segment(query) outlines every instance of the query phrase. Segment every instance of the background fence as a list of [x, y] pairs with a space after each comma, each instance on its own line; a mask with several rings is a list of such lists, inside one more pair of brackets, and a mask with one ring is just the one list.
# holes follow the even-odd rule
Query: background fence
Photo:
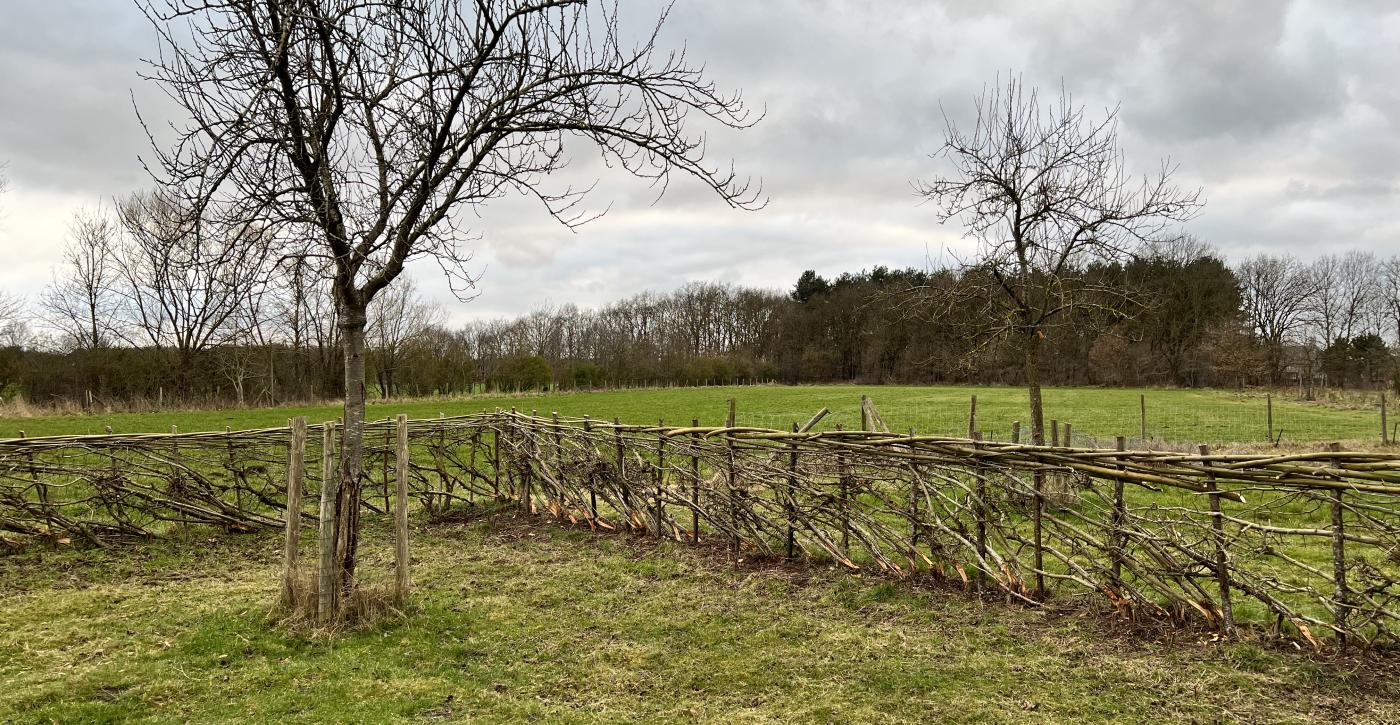
[[[435, 514], [482, 500], [505, 501], [582, 525], [687, 541], [718, 542], [738, 556], [813, 558], [900, 576], [933, 576], [1030, 604], [1049, 599], [1105, 602], [1127, 614], [1230, 629], [1238, 623], [1320, 643], [1327, 632], [1345, 643], [1393, 642], [1400, 630], [1400, 455], [1332, 450], [1282, 455], [1190, 453], [1025, 445], [960, 437], [890, 433], [873, 406], [866, 407], [863, 430], [822, 430], [819, 419], [770, 428], [739, 426], [734, 411], [724, 426], [669, 426], [503, 412], [410, 422], [409, 489], [418, 506]], [[291, 450], [286, 428], [217, 433], [0, 440], [0, 529], [21, 540], [84, 541], [97, 545], [164, 534], [173, 527], [214, 526], [232, 530], [280, 526]], [[364, 508], [386, 511], [394, 472], [393, 428], [387, 421], [369, 425]], [[306, 448], [304, 479], [309, 492], [335, 467], [334, 439], [313, 425]], [[316, 517], [303, 509], [300, 520], [311, 526]]]

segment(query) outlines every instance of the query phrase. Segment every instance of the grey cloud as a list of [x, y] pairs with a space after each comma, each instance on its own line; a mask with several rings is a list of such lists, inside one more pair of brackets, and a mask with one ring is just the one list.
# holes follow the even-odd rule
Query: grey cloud
[[[881, 264], [921, 264], [926, 250], [963, 249], [957, 226], [938, 226], [931, 208], [917, 205], [908, 182], [933, 173], [944, 113], [966, 122], [973, 97], [1000, 74], [1015, 73], [1053, 93], [1062, 84], [1092, 109], [1122, 105], [1122, 137], [1130, 166], [1148, 172], [1165, 156], [1180, 164], [1180, 183], [1202, 186], [1210, 203], [1189, 230], [1236, 256], [1264, 250], [1310, 255], [1354, 245], [1400, 254], [1400, 225], [1391, 219], [1400, 179], [1400, 89], [1391, 79], [1400, 64], [1400, 11], [1388, 0], [1340, 3], [1315, 0], [1259, 3], [1074, 1], [1034, 3], [895, 0], [678, 0], [662, 36], [663, 45], [684, 46], [721, 87], [737, 89], [769, 115], [756, 128], [740, 133], [705, 126], [713, 161], [762, 177], [771, 205], [753, 214], [729, 210], [698, 183], [678, 177], [659, 202], [657, 190], [602, 165], [594, 152], [582, 149], [571, 169], [548, 182], [553, 190], [599, 182], [588, 208], [610, 210], [604, 218], [571, 234], [529, 200], [501, 199], [472, 221], [477, 266], [487, 271], [473, 304], [450, 307], [455, 318], [516, 313], [544, 303], [598, 304], [648, 288], [667, 289], [691, 279], [717, 279], [786, 289], [805, 267], [829, 273]], [[0, 17], [0, 160], [8, 158], [18, 200], [31, 188], [72, 193], [74, 207], [144, 182], [134, 157], [146, 149], [126, 94], [131, 87], [156, 117], [166, 109], [157, 91], [136, 79], [137, 57], [149, 53], [150, 32], [126, 2], [67, 1], [5, 5]], [[623, 27], [641, 33], [666, 5], [660, 0], [623, 0]], [[38, 207], [10, 209], [3, 244], [16, 244], [33, 222]], [[432, 295], [450, 301], [433, 264], [412, 269]], [[56, 257], [61, 238], [32, 240]], [[17, 282], [0, 269], [0, 286]]]

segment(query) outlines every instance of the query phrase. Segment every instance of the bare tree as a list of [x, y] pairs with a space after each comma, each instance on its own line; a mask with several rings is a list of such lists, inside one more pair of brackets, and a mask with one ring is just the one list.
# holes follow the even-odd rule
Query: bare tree
[[1164, 162], [1153, 176], [1136, 177], [1127, 172], [1117, 138], [1117, 109], [1093, 118], [1063, 90], [1057, 100], [1049, 102], [1014, 78], [985, 91], [976, 102], [976, 123], [969, 132], [948, 118], [944, 144], [934, 157], [946, 160], [951, 168], [947, 173], [916, 184], [917, 193], [937, 206], [940, 221], [961, 220], [967, 235], [979, 244], [978, 257], [962, 275], [988, 308], [973, 317], [984, 340], [1013, 340], [1022, 351], [1034, 441], [1044, 442], [1044, 421], [1041, 391], [1041, 352], [1048, 333], [1088, 308], [1110, 306], [1122, 288], [1096, 284], [1076, 273], [1091, 263], [1119, 262], [1130, 258], [1143, 245], [1172, 237], [1171, 227], [1192, 217], [1201, 204], [1199, 191], [1181, 190], [1170, 181], [1176, 168]]
[[113, 257], [122, 280], [121, 291], [127, 324], [124, 328], [127, 342], [174, 351], [178, 386], [184, 388], [199, 353], [229, 340], [231, 322], [250, 292], [249, 288], [264, 284], [268, 238], [249, 224], [225, 225], [198, 221], [180, 200], [162, 192], [136, 193], [120, 202], [117, 209], [125, 234]]
[[1285, 344], [1292, 342], [1305, 324], [1308, 305], [1313, 305], [1319, 289], [1319, 277], [1296, 259], [1286, 256], [1259, 255], [1241, 262], [1235, 270], [1240, 282], [1245, 316], [1265, 347], [1266, 366], [1271, 382], [1279, 382], [1284, 363]]
[[740, 97], [722, 94], [682, 52], [659, 52], [656, 41], [664, 17], [631, 49], [622, 36], [613, 7], [589, 7], [581, 0], [407, 0], [368, 4], [355, 0], [212, 0], [200, 2], [137, 0], [165, 41], [149, 73], [190, 116], [177, 144], [158, 158], [162, 180], [184, 192], [202, 213], [268, 220], [288, 238], [314, 239], [310, 252], [329, 260], [345, 365], [345, 421], [340, 470], [340, 590], [353, 588], [358, 532], [358, 502], [362, 473], [367, 307], [414, 258], [435, 257], [461, 288], [471, 284], [461, 224], [473, 208], [512, 191], [537, 198], [548, 213], [570, 227], [592, 218], [579, 208], [583, 190], [546, 190], [542, 179], [567, 161], [566, 139], [590, 141], [606, 161], [664, 187], [675, 170], [697, 179], [733, 207], [758, 206], [754, 190], [731, 171], [705, 164], [703, 138], [687, 132], [691, 112], [733, 128], [752, 122]]
[[71, 348], [93, 350], [111, 345], [119, 303], [115, 288], [117, 274], [113, 264], [113, 254], [119, 232], [118, 224], [108, 215], [99, 209], [77, 211], [70, 222], [69, 240], [62, 257], [62, 269], [40, 297], [39, 304], [48, 323], [62, 334]]
[[398, 374], [403, 363], [407, 344], [414, 338], [442, 321], [442, 311], [440, 307], [420, 298], [411, 278], [387, 289], [372, 302], [369, 309], [368, 337], [370, 362], [375, 372], [381, 397], [386, 398], [399, 394]]

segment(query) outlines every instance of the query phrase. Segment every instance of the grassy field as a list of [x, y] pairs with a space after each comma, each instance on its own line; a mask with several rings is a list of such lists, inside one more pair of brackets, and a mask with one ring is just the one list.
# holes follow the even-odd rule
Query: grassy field
[[[1119, 633], [1109, 621], [977, 602], [960, 593], [860, 578], [823, 569], [735, 568], [708, 550], [622, 536], [602, 536], [499, 513], [470, 522], [414, 523], [416, 597], [409, 613], [332, 641], [270, 627], [267, 610], [277, 583], [278, 538], [270, 534], [168, 542], [118, 550], [30, 554], [0, 559], [0, 722], [454, 721], [958, 722], [1178, 721], [1183, 722], [1394, 722], [1400, 719], [1400, 682], [1392, 662], [1325, 662], [1248, 643], [1221, 645], [1200, 634], [1177, 633], [1172, 641]], [[389, 555], [385, 531], [369, 530], [367, 569], [387, 578]]]
[[[523, 396], [501, 396], [377, 402], [369, 409], [371, 418], [387, 417], [402, 412], [414, 417], [452, 415], [514, 407], [575, 416], [618, 417], [627, 423], [661, 420], [682, 425], [697, 417], [704, 425], [723, 422], [726, 398], [737, 397], [740, 424], [781, 428], [805, 419], [825, 405], [834, 412], [823, 425], [859, 425], [859, 396], [869, 394], [894, 430], [913, 428], [925, 433], [966, 434], [970, 397], [977, 395], [979, 428], [993, 438], [1007, 439], [1013, 421], [1029, 421], [1025, 391], [1015, 387], [934, 387], [825, 385], [655, 389]], [[1262, 443], [1266, 436], [1266, 403], [1263, 394], [1194, 390], [1077, 389], [1047, 389], [1045, 416], [1073, 424], [1077, 441], [1087, 435], [1109, 445], [1114, 435], [1138, 436], [1140, 395], [1146, 398], [1148, 438], [1182, 442], [1229, 443]], [[0, 435], [100, 434], [107, 425], [117, 432], [168, 432], [172, 423], [184, 431], [283, 426], [289, 417], [305, 414], [312, 422], [336, 418], [339, 413], [335, 405], [318, 406], [0, 418]], [[1281, 397], [1274, 401], [1274, 431], [1282, 431], [1284, 443], [1331, 441], [1379, 442], [1379, 410], [1362, 399], [1345, 407], [1301, 402]]]

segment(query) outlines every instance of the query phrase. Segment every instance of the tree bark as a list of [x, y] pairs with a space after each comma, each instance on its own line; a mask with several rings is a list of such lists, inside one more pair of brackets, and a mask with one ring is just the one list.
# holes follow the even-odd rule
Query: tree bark
[[340, 513], [338, 538], [341, 542], [341, 590], [348, 595], [354, 585], [359, 527], [359, 521], [364, 441], [364, 423], [367, 397], [365, 381], [365, 334], [367, 317], [365, 307], [345, 304], [340, 311], [339, 323], [344, 353], [344, 420], [341, 447], [341, 483], [338, 502]]
[[1030, 415], [1032, 439], [1032, 443], [1036, 445], [1043, 445], [1045, 440], [1043, 407], [1041, 385], [1041, 371], [1040, 350], [1043, 340], [1043, 334], [1037, 330], [1030, 333], [1028, 337], [1025, 364], [1025, 372], [1030, 405]]

